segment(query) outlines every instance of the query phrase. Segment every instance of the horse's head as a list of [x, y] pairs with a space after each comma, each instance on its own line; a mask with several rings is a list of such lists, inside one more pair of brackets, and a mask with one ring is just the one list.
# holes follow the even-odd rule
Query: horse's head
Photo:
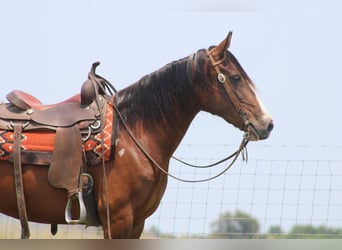
[[229, 32], [228, 37], [217, 46], [206, 51], [205, 58], [202, 63], [202, 71], [207, 73], [202, 75], [206, 80], [206, 84], [201, 89], [200, 93], [202, 105], [204, 110], [222, 117], [230, 123], [244, 131], [249, 132], [250, 140], [267, 139], [273, 127], [273, 122], [270, 115], [258, 97], [252, 82], [239, 63], [233, 55], [227, 50], [230, 44], [232, 32]]

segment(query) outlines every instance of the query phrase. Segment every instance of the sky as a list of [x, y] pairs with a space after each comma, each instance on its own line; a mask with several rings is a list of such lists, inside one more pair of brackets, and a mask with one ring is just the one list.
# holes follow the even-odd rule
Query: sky
[[[94, 2], [88, 1], [5, 1], [1, 10], [1, 24], [2, 35], [0, 52], [2, 73], [1, 82], [1, 100], [5, 101], [5, 96], [11, 89], [21, 89], [29, 92], [38, 97], [45, 103], [52, 103], [65, 99], [79, 91], [81, 84], [85, 79], [92, 62], [97, 61], [102, 62], [98, 72], [107, 78], [119, 89], [125, 87], [169, 62], [191, 54], [198, 49], [217, 44], [224, 38], [230, 29], [234, 32], [231, 49], [257, 86], [259, 94], [274, 119], [275, 129], [266, 144], [278, 144], [339, 145], [339, 121], [340, 93], [338, 61], [342, 54], [339, 3], [324, 1], [307, 1], [307, 5], [299, 1], [289, 1], [279, 6], [266, 5], [267, 1], [260, 1], [260, 7], [245, 1], [216, 1], [209, 2], [203, 1], [188, 1], [182, 6], [179, 1], [167, 2], [164, 7], [154, 1], [140, 2], [125, 1], [120, 4], [103, 1]], [[221, 139], [226, 143], [231, 143], [231, 134], [237, 132], [219, 119], [201, 115], [197, 119], [204, 123], [208, 121], [217, 124], [219, 136], [209, 133], [203, 138], [198, 138], [199, 142], [214, 138], [214, 143]], [[194, 132], [202, 133], [203, 126], [194, 124]]]
[[[341, 100], [342, 16], [342, 2], [329, 0], [277, 1], [266, 0], [258, 1], [219, 0], [159, 1], [80, 1], [34, 1], [4, 0], [0, 10], [1, 45], [0, 50], [0, 101], [6, 101], [5, 95], [13, 89], [19, 89], [29, 92], [46, 103], [58, 102], [79, 92], [81, 85], [86, 78], [92, 62], [97, 61], [102, 62], [97, 72], [113, 83], [117, 89], [121, 89], [170, 62], [191, 54], [199, 49], [218, 44], [232, 29], [233, 35], [230, 50], [237, 58], [256, 85], [260, 97], [274, 120], [274, 130], [268, 140], [250, 143], [249, 150], [250, 157], [273, 159], [330, 159], [341, 160]], [[184, 158], [198, 154], [202, 156], [225, 156], [226, 152], [205, 149], [187, 150], [186, 144], [214, 145], [223, 144], [236, 145], [241, 141], [242, 133], [219, 118], [205, 113], [200, 113], [193, 122], [176, 153]], [[278, 149], [278, 145], [303, 145], [313, 150], [302, 152], [296, 148]]]

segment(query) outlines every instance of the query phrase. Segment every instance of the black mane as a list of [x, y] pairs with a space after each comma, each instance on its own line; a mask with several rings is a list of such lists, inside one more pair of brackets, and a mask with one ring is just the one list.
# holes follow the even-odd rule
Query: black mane
[[172, 62], [166, 65], [160, 69], [150, 74], [145, 76], [135, 83], [124, 89], [118, 92], [117, 99], [118, 103], [118, 107], [128, 125], [133, 126], [139, 121], [144, 121], [144, 124], [148, 124], [152, 128], [157, 124], [163, 121], [170, 123], [175, 122], [176, 114], [180, 110], [186, 110], [190, 99], [192, 98], [194, 94], [191, 77], [191, 69], [189, 69], [189, 57]]
[[[196, 102], [194, 88], [195, 90], [194, 81], [203, 90], [205, 91], [207, 79], [212, 80], [209, 72], [211, 67], [206, 54], [206, 50], [202, 49], [197, 52], [194, 56], [186, 57], [168, 64], [156, 71], [150, 74], [145, 76], [135, 83], [124, 89], [118, 92], [116, 99], [118, 107], [123, 117], [129, 126], [134, 126], [137, 122], [141, 121], [151, 129], [161, 122], [167, 123], [175, 127], [177, 126], [177, 112], [191, 112], [192, 105]], [[228, 51], [228, 60], [233, 62], [246, 80], [253, 86], [253, 83], [239, 63], [233, 54]]]

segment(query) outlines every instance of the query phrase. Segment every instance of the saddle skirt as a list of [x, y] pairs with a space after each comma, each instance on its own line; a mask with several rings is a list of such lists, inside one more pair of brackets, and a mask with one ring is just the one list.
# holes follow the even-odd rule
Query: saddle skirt
[[[29, 130], [27, 131], [23, 131], [21, 137], [21, 141], [22, 163], [26, 164], [45, 165], [50, 165], [52, 154], [55, 149], [56, 131], [52, 130]], [[111, 104], [107, 104], [105, 115], [105, 123], [103, 126], [103, 137], [101, 132], [93, 133], [83, 142], [83, 148], [85, 153], [87, 166], [94, 166], [100, 164], [102, 161], [102, 152], [105, 161], [112, 160], [114, 156], [114, 141], [113, 134], [114, 110]], [[6, 160], [13, 161], [14, 135], [13, 131], [4, 129], [0, 129], [0, 160]], [[103, 138], [103, 144], [101, 143]]]

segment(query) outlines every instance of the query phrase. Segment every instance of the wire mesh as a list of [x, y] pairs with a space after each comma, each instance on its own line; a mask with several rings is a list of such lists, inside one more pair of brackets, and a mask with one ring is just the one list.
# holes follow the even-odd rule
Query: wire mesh
[[[143, 238], [245, 238], [288, 237], [290, 233], [292, 238], [318, 237], [325, 238], [342, 238], [342, 167], [341, 152], [342, 146], [311, 146], [301, 145], [288, 146], [284, 145], [274, 146], [262, 145], [251, 147], [254, 158], [250, 157], [247, 164], [240, 160], [224, 175], [214, 180], [203, 183], [184, 183], [169, 178], [167, 189], [159, 206], [153, 215], [146, 220]], [[101, 228], [78, 226], [59, 226], [58, 236], [51, 236], [49, 225], [30, 223], [32, 238], [103, 238]], [[178, 162], [171, 161], [169, 170], [174, 175], [188, 179], [200, 179], [209, 177], [214, 175], [226, 166], [224, 163], [217, 167], [208, 169], [198, 169], [186, 167]], [[181, 159], [201, 165], [218, 161], [218, 155], [222, 155], [230, 145], [184, 145], [182, 146], [200, 152], [202, 147], [206, 149], [201, 158], [183, 157]], [[20, 226], [19, 221], [0, 214], [0, 238], [20, 238]], [[228, 230], [219, 231], [219, 224], [241, 227], [243, 221], [249, 223], [257, 222], [258, 228], [252, 232]], [[272, 150], [274, 156], [269, 160], [269, 154], [264, 154], [264, 150]], [[299, 226], [306, 227], [306, 231], [295, 230]], [[187, 154], [193, 155], [193, 151]]]

